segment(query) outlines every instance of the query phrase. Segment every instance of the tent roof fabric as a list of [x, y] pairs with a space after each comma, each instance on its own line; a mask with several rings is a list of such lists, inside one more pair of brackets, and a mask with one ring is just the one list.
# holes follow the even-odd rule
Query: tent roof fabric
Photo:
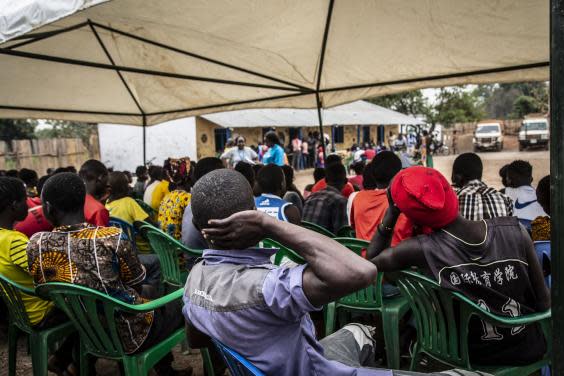
[[[249, 109], [211, 114], [201, 116], [206, 119], [227, 128], [275, 127], [315, 127], [319, 126], [317, 111], [310, 109]], [[351, 103], [334, 107], [323, 112], [323, 124], [328, 125], [371, 125], [375, 124], [382, 125], [416, 125], [424, 123], [413, 117], [364, 101], [356, 101]]]
[[427, 0], [357, 0], [353, 1], [303, 0], [157, 0], [141, 2], [137, 0], [3, 0], [0, 4], [0, 117], [28, 117], [148, 125], [193, 115], [248, 108], [314, 108], [319, 105], [326, 108], [368, 97], [422, 88], [471, 83], [547, 80], [549, 61], [549, 2], [545, 0]]

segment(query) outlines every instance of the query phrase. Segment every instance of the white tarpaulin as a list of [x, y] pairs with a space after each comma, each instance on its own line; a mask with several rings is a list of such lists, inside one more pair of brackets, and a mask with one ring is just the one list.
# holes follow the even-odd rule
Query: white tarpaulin
[[[310, 109], [248, 109], [210, 114], [201, 116], [226, 128], [269, 127], [318, 127], [319, 123], [317, 111]], [[337, 106], [323, 111], [323, 124], [328, 125], [419, 125], [425, 123], [415, 118], [365, 101], [356, 101], [351, 103]]]
[[536, 80], [548, 80], [549, 42], [549, 2], [545, 0], [306, 0], [155, 0], [149, 1], [129, 0], [91, 1], [0, 0], [0, 117], [33, 117], [133, 124], [152, 124], [197, 114], [248, 108], [316, 108], [318, 95], [322, 107], [329, 107], [368, 97], [419, 88], [469, 83]]

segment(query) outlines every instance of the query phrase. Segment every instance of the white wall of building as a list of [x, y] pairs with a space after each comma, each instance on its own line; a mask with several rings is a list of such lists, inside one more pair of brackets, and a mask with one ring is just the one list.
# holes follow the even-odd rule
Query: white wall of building
[[[177, 158], [187, 156], [196, 161], [196, 126], [194, 117], [171, 121], [146, 128], [147, 146], [147, 160], [154, 164], [161, 165], [165, 159], [170, 157]], [[143, 127], [113, 124], [98, 124], [101, 160], [104, 164], [117, 170], [127, 170], [134, 171], [137, 166], [143, 164]]]

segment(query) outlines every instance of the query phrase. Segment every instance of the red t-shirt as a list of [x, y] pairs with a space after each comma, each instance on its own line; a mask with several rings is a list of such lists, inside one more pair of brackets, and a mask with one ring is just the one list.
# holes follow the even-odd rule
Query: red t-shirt
[[356, 175], [348, 179], [349, 183], [350, 183], [357, 186], [362, 190], [363, 188], [363, 176], [361, 175]]
[[26, 202], [29, 210], [27, 217], [23, 221], [19, 222], [15, 225], [14, 229], [25, 234], [29, 238], [33, 235], [38, 232], [46, 231], [50, 231], [54, 228], [47, 220], [44, 216], [40, 198], [28, 198]]
[[371, 160], [374, 159], [375, 155], [376, 155], [376, 151], [373, 149], [366, 149], [364, 153], [365, 156], [367, 160]]
[[85, 202], [84, 207], [84, 215], [87, 222], [93, 225], [98, 226], [108, 226], [109, 222], [109, 213], [105, 206], [97, 200], [90, 194], [86, 194]]
[[[358, 239], [370, 241], [374, 235], [377, 227], [382, 221], [387, 209], [389, 205], [387, 195], [385, 189], [377, 189], [375, 190], [367, 190], [358, 192], [354, 198], [352, 205], [350, 218], [351, 226], [355, 231]], [[410, 220], [403, 214], [400, 215], [394, 229], [391, 245], [394, 246], [404, 240], [413, 236], [413, 226]]]
[[[325, 178], [324, 178], [320, 180], [313, 186], [312, 191], [312, 193], [314, 193], [322, 190], [326, 188], [327, 184]], [[347, 183], [343, 188], [341, 191], [342, 195], [347, 198], [354, 192], [354, 188], [351, 183], [347, 182]]]

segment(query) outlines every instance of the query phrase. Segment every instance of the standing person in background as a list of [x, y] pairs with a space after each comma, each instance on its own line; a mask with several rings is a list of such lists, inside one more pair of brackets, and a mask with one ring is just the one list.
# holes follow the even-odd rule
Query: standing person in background
[[246, 139], [242, 136], [238, 136], [235, 140], [237, 145], [236, 147], [226, 150], [220, 157], [221, 160], [227, 162], [230, 168], [234, 168], [236, 164], [242, 161], [247, 163], [254, 164], [258, 159], [258, 154], [253, 150], [249, 147], [246, 146]]
[[145, 188], [148, 178], [147, 168], [144, 166], [137, 166], [135, 174], [137, 179], [135, 184], [133, 188], [133, 192], [136, 198], [141, 199], [142, 199], [144, 194]]
[[530, 232], [531, 228], [531, 222], [538, 217], [547, 215], [538, 201], [535, 189], [531, 185], [533, 180], [532, 171], [532, 167], [530, 163], [522, 160], [516, 160], [509, 164], [506, 173], [508, 187], [504, 190], [506, 195], [513, 200], [514, 207], [513, 214]]
[[452, 154], [455, 155], [459, 152], [457, 152], [458, 148], [458, 140], [457, 131], [455, 130], [453, 130], [452, 136], [452, 140], [451, 144]]
[[309, 132], [308, 135], [308, 160], [307, 164], [308, 168], [314, 168], [315, 166], [316, 154], [316, 146], [317, 140], [316, 140], [311, 132]]
[[309, 167], [309, 148], [308, 144], [309, 142], [308, 138], [306, 138], [302, 141], [301, 150], [301, 169], [305, 169]]
[[299, 137], [297, 133], [291, 142], [292, 148], [293, 157], [292, 160], [292, 166], [295, 170], [299, 170], [301, 169], [302, 149], [302, 142]]
[[285, 164], [284, 162], [285, 154], [283, 149], [280, 145], [280, 141], [278, 136], [273, 130], [265, 134], [265, 144], [269, 149], [265, 154], [263, 158], [263, 164], [267, 165], [271, 163], [281, 167]]
[[109, 213], [103, 204], [108, 196], [108, 171], [104, 164], [97, 160], [92, 159], [85, 162], [80, 168], [79, 175], [84, 182], [86, 187], [86, 194], [84, 204], [84, 215], [87, 222], [96, 226], [108, 226], [109, 222]]

